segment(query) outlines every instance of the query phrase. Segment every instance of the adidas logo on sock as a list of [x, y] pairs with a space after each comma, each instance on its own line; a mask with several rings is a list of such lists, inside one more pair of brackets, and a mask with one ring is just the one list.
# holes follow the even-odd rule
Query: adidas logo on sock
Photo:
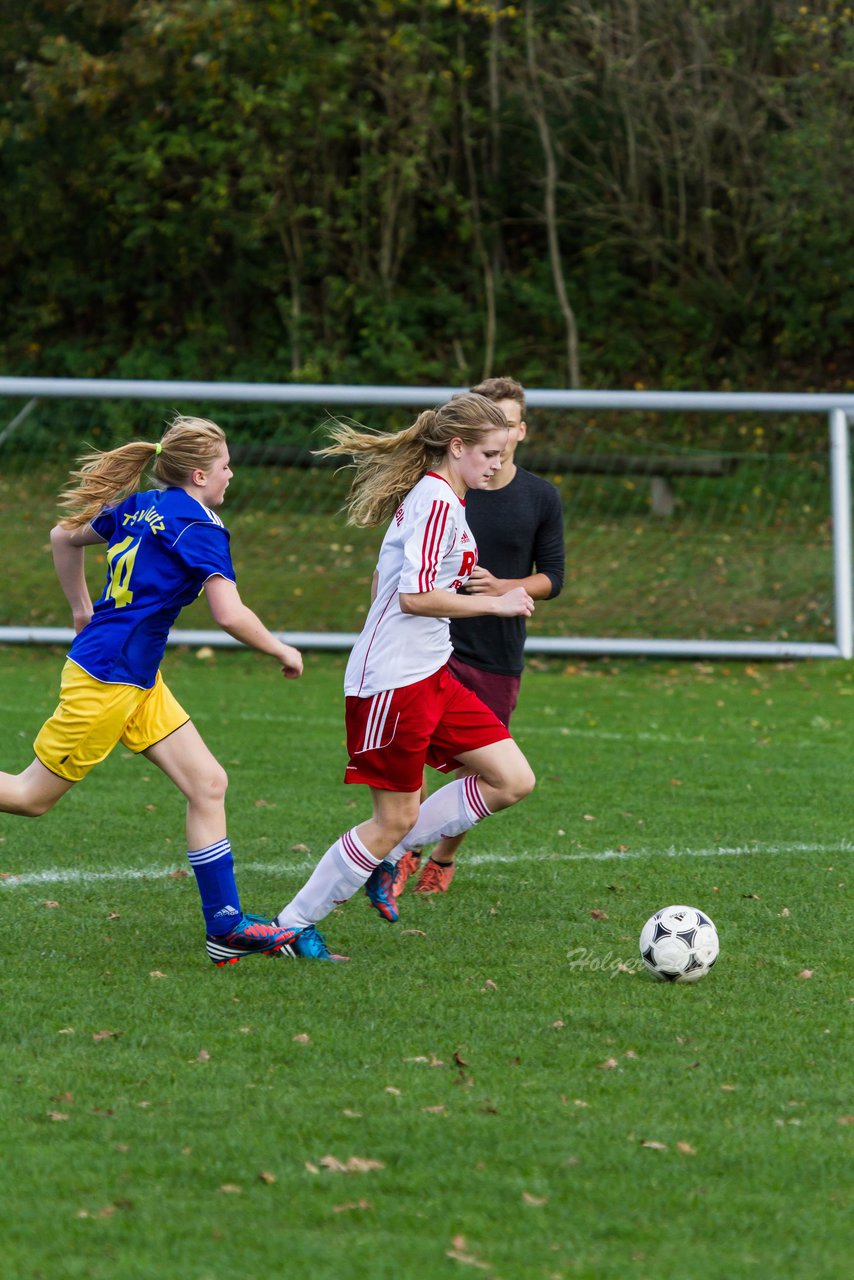
[[215, 919], [219, 919], [223, 917], [238, 916], [240, 913], [233, 907], [228, 905], [216, 912], [214, 918]]

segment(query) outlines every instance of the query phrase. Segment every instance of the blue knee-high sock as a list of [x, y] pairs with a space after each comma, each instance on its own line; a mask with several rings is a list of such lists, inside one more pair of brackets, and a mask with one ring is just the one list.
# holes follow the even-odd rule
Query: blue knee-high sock
[[188, 858], [197, 880], [207, 932], [216, 936], [230, 932], [242, 915], [234, 874], [232, 853], [229, 840], [225, 838], [205, 848], [188, 852]]

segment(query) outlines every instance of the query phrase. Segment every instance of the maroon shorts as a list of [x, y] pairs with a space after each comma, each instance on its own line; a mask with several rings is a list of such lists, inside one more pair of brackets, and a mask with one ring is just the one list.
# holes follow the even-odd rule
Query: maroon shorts
[[489, 672], [465, 663], [452, 653], [447, 667], [460, 683], [478, 695], [481, 700], [491, 709], [505, 726], [509, 727], [511, 716], [517, 705], [521, 681], [521, 674], [511, 675]]
[[368, 697], [346, 697], [347, 746], [350, 759], [345, 772], [345, 782], [366, 784], [379, 789], [401, 792], [416, 792], [421, 788], [425, 763], [442, 772], [454, 770], [460, 755], [511, 737], [505, 725], [476, 695], [459, 683], [445, 667], [424, 680], [401, 688], [384, 691]]

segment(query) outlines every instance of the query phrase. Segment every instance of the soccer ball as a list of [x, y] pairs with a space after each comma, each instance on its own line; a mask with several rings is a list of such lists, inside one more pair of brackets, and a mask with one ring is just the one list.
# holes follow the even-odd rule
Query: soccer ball
[[683, 905], [674, 905], [659, 910], [647, 921], [641, 932], [639, 944], [641, 956], [647, 969], [656, 979], [672, 982], [694, 982], [705, 976], [715, 964], [719, 953], [719, 939], [713, 922], [699, 909]]

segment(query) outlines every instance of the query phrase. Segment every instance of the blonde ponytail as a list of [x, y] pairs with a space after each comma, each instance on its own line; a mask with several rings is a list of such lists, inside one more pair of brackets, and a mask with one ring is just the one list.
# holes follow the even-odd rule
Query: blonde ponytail
[[153, 462], [152, 477], [164, 487], [183, 487], [196, 469], [208, 469], [225, 447], [226, 437], [219, 425], [205, 419], [175, 415], [159, 443], [132, 442], [107, 451], [94, 451], [78, 458], [78, 467], [69, 476], [70, 486], [60, 494], [60, 504], [67, 511], [60, 521], [62, 528], [73, 529], [83, 527], [105, 507], [113, 504], [137, 490], [147, 466]]
[[498, 406], [478, 394], [467, 393], [453, 398], [437, 409], [423, 411], [409, 429], [396, 433], [379, 433], [336, 420], [328, 432], [333, 443], [316, 452], [321, 456], [351, 456], [355, 472], [346, 503], [349, 524], [370, 528], [389, 519], [409, 491], [426, 472], [442, 465], [451, 440], [457, 437], [467, 444], [474, 444], [486, 432], [507, 426], [507, 421]]

